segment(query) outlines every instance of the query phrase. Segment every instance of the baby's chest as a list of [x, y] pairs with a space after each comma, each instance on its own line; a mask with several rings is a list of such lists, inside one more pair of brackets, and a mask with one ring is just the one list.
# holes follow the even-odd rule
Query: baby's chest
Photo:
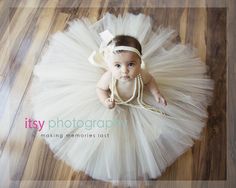
[[119, 82], [118, 81], [114, 87], [114, 94], [117, 95], [124, 100], [127, 100], [131, 98], [134, 94], [137, 95], [137, 92], [135, 87], [135, 83], [132, 81], [130, 82], [125, 83]]

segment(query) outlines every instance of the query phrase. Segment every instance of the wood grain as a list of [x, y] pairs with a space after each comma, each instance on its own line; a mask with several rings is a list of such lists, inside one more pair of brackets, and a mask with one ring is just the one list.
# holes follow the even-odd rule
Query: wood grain
[[[21, 0], [14, 1], [10, 4], [5, 1], [0, 1], [0, 21], [1, 25], [0, 34], [1, 48], [0, 65], [0, 144], [0, 168], [5, 169], [5, 173], [0, 176], [1, 187], [107, 187], [111, 187], [111, 184], [99, 181], [93, 181], [91, 177], [87, 176], [82, 172], [77, 172], [63, 162], [54, 158], [53, 154], [43, 140], [35, 138], [36, 132], [23, 129], [24, 118], [32, 116], [29, 101], [31, 93], [29, 89], [32, 81], [31, 75], [34, 66], [38, 61], [45, 48], [49, 36], [57, 31], [66, 28], [67, 22], [75, 18], [88, 17], [93, 21], [101, 18], [104, 13], [109, 12], [117, 15], [124, 12], [141, 13], [151, 16], [154, 21], [154, 30], [160, 25], [165, 26], [170, 26], [179, 32], [179, 42], [188, 43], [197, 48], [202, 61], [206, 62], [209, 67], [209, 73], [215, 81], [215, 87], [213, 103], [208, 109], [209, 117], [206, 128], [204, 129], [201, 141], [197, 141], [195, 145], [178, 159], [174, 164], [170, 166], [160, 179], [151, 181], [152, 187], [218, 187], [235, 187], [236, 152], [235, 145], [235, 130], [234, 126], [236, 121], [234, 114], [236, 103], [235, 97], [236, 93], [235, 86], [236, 80], [235, 51], [235, 19], [236, 3], [232, 0], [227, 1], [229, 9], [225, 9], [225, 1], [193, 1], [189, 0], [172, 3], [165, 1], [118, 1], [102, 0], [80, 1], [63, 0], [53, 1], [46, 0], [40, 1]], [[226, 93], [228, 97], [228, 103], [226, 112]], [[228, 80], [228, 87], [226, 91], [226, 76]], [[139, 187], [145, 187], [142, 181]], [[226, 31], [228, 40], [226, 44]], [[227, 129], [226, 126], [226, 115], [227, 117]], [[169, 180], [179, 180], [173, 182]], [[209, 180], [204, 182], [199, 180]]]
[[227, 24], [227, 59], [228, 63], [227, 72], [227, 92], [228, 90], [227, 97], [227, 132], [227, 182], [227, 186], [231, 188], [236, 187], [236, 179], [235, 181], [236, 173], [236, 141], [235, 143], [236, 137], [236, 118], [235, 114], [236, 110], [236, 89], [235, 85], [236, 81], [236, 62], [235, 64], [236, 55], [235, 51], [236, 47], [236, 39], [235, 35], [236, 31], [236, 3], [234, 0], [230, 0], [228, 1]]

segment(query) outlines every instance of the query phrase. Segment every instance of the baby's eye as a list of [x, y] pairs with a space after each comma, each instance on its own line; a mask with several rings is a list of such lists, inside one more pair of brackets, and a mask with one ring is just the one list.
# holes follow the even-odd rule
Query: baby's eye
[[120, 68], [120, 64], [115, 64], [115, 67]]
[[132, 63], [129, 63], [128, 66], [130, 67], [132, 67], [136, 64]]

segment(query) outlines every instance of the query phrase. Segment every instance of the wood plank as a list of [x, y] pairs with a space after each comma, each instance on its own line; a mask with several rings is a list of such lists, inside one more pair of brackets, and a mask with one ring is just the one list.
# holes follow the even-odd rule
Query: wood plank
[[[21, 52], [25, 49], [20, 47], [22, 44], [23, 40], [29, 29], [33, 25], [29, 25], [37, 12], [37, 9], [29, 9], [22, 8], [17, 10], [12, 18], [10, 23], [7, 27], [3, 36], [0, 41], [0, 50], [2, 55], [0, 57], [0, 74], [5, 78], [2, 80], [0, 94], [1, 99], [0, 102], [0, 124], [6, 127], [0, 127], [0, 137], [4, 138], [8, 133], [10, 129], [10, 124], [12, 119], [10, 118], [11, 114], [17, 111], [11, 110], [12, 106], [6, 103], [9, 96], [10, 90], [15, 78], [15, 73], [20, 66], [21, 61], [15, 61], [15, 58], [18, 53], [21, 53], [22, 56], [26, 54]], [[25, 4], [30, 3], [30, 0], [20, 1], [21, 4]], [[0, 154], [2, 150], [2, 138], [0, 141], [1, 146], [0, 149]], [[14, 101], [11, 102], [14, 103]]]
[[226, 115], [226, 8], [209, 8], [207, 12], [207, 30], [206, 37], [207, 35], [206, 43], [207, 47], [206, 62], [209, 67], [209, 73], [212, 78], [215, 82], [214, 98], [213, 99], [212, 104], [208, 109], [209, 116], [207, 124], [207, 138], [205, 147], [205, 151], [202, 162], [202, 173], [198, 175], [203, 179], [216, 180], [226, 180]]
[[9, 22], [9, 1], [0, 1], [0, 26], [1, 24], [0, 31], [0, 38], [1, 40], [2, 36], [4, 33], [6, 29]]
[[[28, 180], [32, 179], [37, 180], [47, 180], [45, 179], [52, 180], [58, 180], [56, 179], [64, 180], [71, 179], [71, 178], [73, 174], [73, 170], [62, 161], [56, 160], [53, 156], [53, 154], [46, 144], [42, 139], [36, 138], [34, 141], [33, 145], [28, 157], [28, 160], [25, 167], [24, 173], [22, 177], [22, 180]], [[55, 19], [48, 35], [49, 36], [59, 30], [63, 30], [64, 29], [68, 19], [70, 15], [63, 13], [58, 13], [55, 17]], [[48, 164], [49, 165], [54, 167], [49, 169], [45, 168], [45, 164], [47, 168]], [[31, 97], [30, 96], [30, 90], [27, 94], [26, 99]], [[25, 106], [26, 110], [28, 107], [30, 110], [29, 106]], [[20, 186], [25, 187], [25, 183]], [[27, 185], [30, 187], [30, 184]], [[37, 163], [34, 162], [37, 161]]]
[[0, 76], [0, 89], [2, 84], [4, 78], [1, 74]]
[[205, 38], [207, 37], [206, 35], [206, 31], [207, 27], [206, 23], [207, 18], [206, 17], [206, 9], [200, 8], [190, 8], [188, 12], [187, 18], [186, 18], [188, 23], [187, 24], [187, 31], [185, 38], [185, 43], [188, 44], [192, 45], [195, 49], [196, 48], [198, 52], [197, 52], [203, 62], [205, 62], [206, 58], [206, 43]]
[[235, 114], [236, 110], [236, 89], [235, 85], [236, 81], [236, 62], [235, 64], [236, 55], [235, 51], [236, 47], [236, 39], [235, 35], [236, 31], [236, 2], [233, 0], [228, 0], [227, 25], [227, 59], [228, 63], [227, 72], [228, 73], [227, 78], [227, 113], [228, 111], [227, 118], [227, 172], [227, 187], [236, 187], [236, 179], [235, 181], [236, 173], [236, 141], [235, 143], [236, 137], [236, 118]]
[[[9, 178], [13, 180], [19, 180], [23, 176], [22, 171], [27, 160], [27, 156], [30, 152], [33, 136], [29, 131], [24, 128], [24, 117], [30, 117], [29, 110], [27, 104], [30, 101], [26, 101], [23, 107], [19, 109], [19, 112], [16, 119], [13, 119], [17, 110], [24, 100], [23, 100], [31, 75], [34, 65], [37, 61], [40, 54], [41, 49], [47, 39], [48, 33], [54, 19], [55, 9], [50, 8], [50, 9], [40, 9], [40, 15], [36, 22], [30, 24], [38, 27], [32, 27], [33, 31], [33, 38], [29, 46], [28, 52], [23, 61], [19, 70], [15, 73], [16, 78], [14, 81], [9, 97], [7, 101], [7, 107], [6, 112], [1, 120], [1, 125], [6, 125], [1, 127], [1, 132], [3, 128], [10, 128], [12, 120], [14, 122], [9, 135], [1, 135], [1, 139], [5, 143], [2, 148], [4, 151], [1, 156], [3, 159], [9, 157], [8, 161], [5, 161], [5, 164], [2, 164], [1, 169], [6, 169], [9, 162], [10, 164], [10, 174], [3, 174], [7, 177], [0, 177], [5, 179]], [[56, 6], [58, 1], [48, 1], [48, 4]], [[6, 181], [2, 182], [10, 183]]]
[[[16, 55], [16, 54], [27, 31], [30, 26], [30, 24], [35, 13], [36, 13], [37, 9], [22, 8], [18, 8], [14, 15], [14, 16], [11, 21], [7, 28], [7, 30], [4, 34], [0, 42], [1, 45], [0, 48], [2, 55], [1, 57], [0, 55], [0, 74], [5, 75], [11, 66], [10, 64]], [[30, 3], [30, 0], [28, 0], [28, 1], [24, 3]]]
[[[5, 125], [0, 127], [0, 156], [3, 149], [5, 142], [5, 140], [11, 128], [11, 123], [13, 119], [18, 107], [15, 103], [16, 98], [13, 96], [9, 97], [10, 90], [13, 82], [14, 82], [16, 69], [20, 67], [14, 61], [20, 47], [22, 41], [27, 32], [31, 22], [37, 10], [35, 9], [26, 9], [22, 8], [17, 10], [8, 27], [9, 33], [5, 32], [3, 37], [0, 42], [1, 43], [0, 48], [2, 54], [3, 54], [0, 58], [0, 73], [4, 78], [3, 82], [1, 86], [0, 95], [1, 98], [0, 103], [0, 113], [1, 111], [0, 125]], [[26, 3], [30, 1], [24, 2]], [[17, 95], [17, 93], [14, 94]]]
[[187, 22], [188, 8], [185, 8], [182, 13], [180, 20], [179, 32], [180, 34], [179, 33], [180, 37], [180, 40], [182, 44], [186, 44], [186, 38], [187, 26]]

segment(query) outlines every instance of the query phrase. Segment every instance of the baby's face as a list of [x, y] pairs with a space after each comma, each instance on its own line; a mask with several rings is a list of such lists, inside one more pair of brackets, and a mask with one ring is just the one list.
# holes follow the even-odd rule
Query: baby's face
[[111, 54], [109, 60], [108, 65], [113, 77], [121, 81], [130, 81], [132, 80], [140, 73], [141, 69], [141, 61], [139, 57], [136, 53], [127, 51], [123, 52], [122, 52], [115, 54]]

